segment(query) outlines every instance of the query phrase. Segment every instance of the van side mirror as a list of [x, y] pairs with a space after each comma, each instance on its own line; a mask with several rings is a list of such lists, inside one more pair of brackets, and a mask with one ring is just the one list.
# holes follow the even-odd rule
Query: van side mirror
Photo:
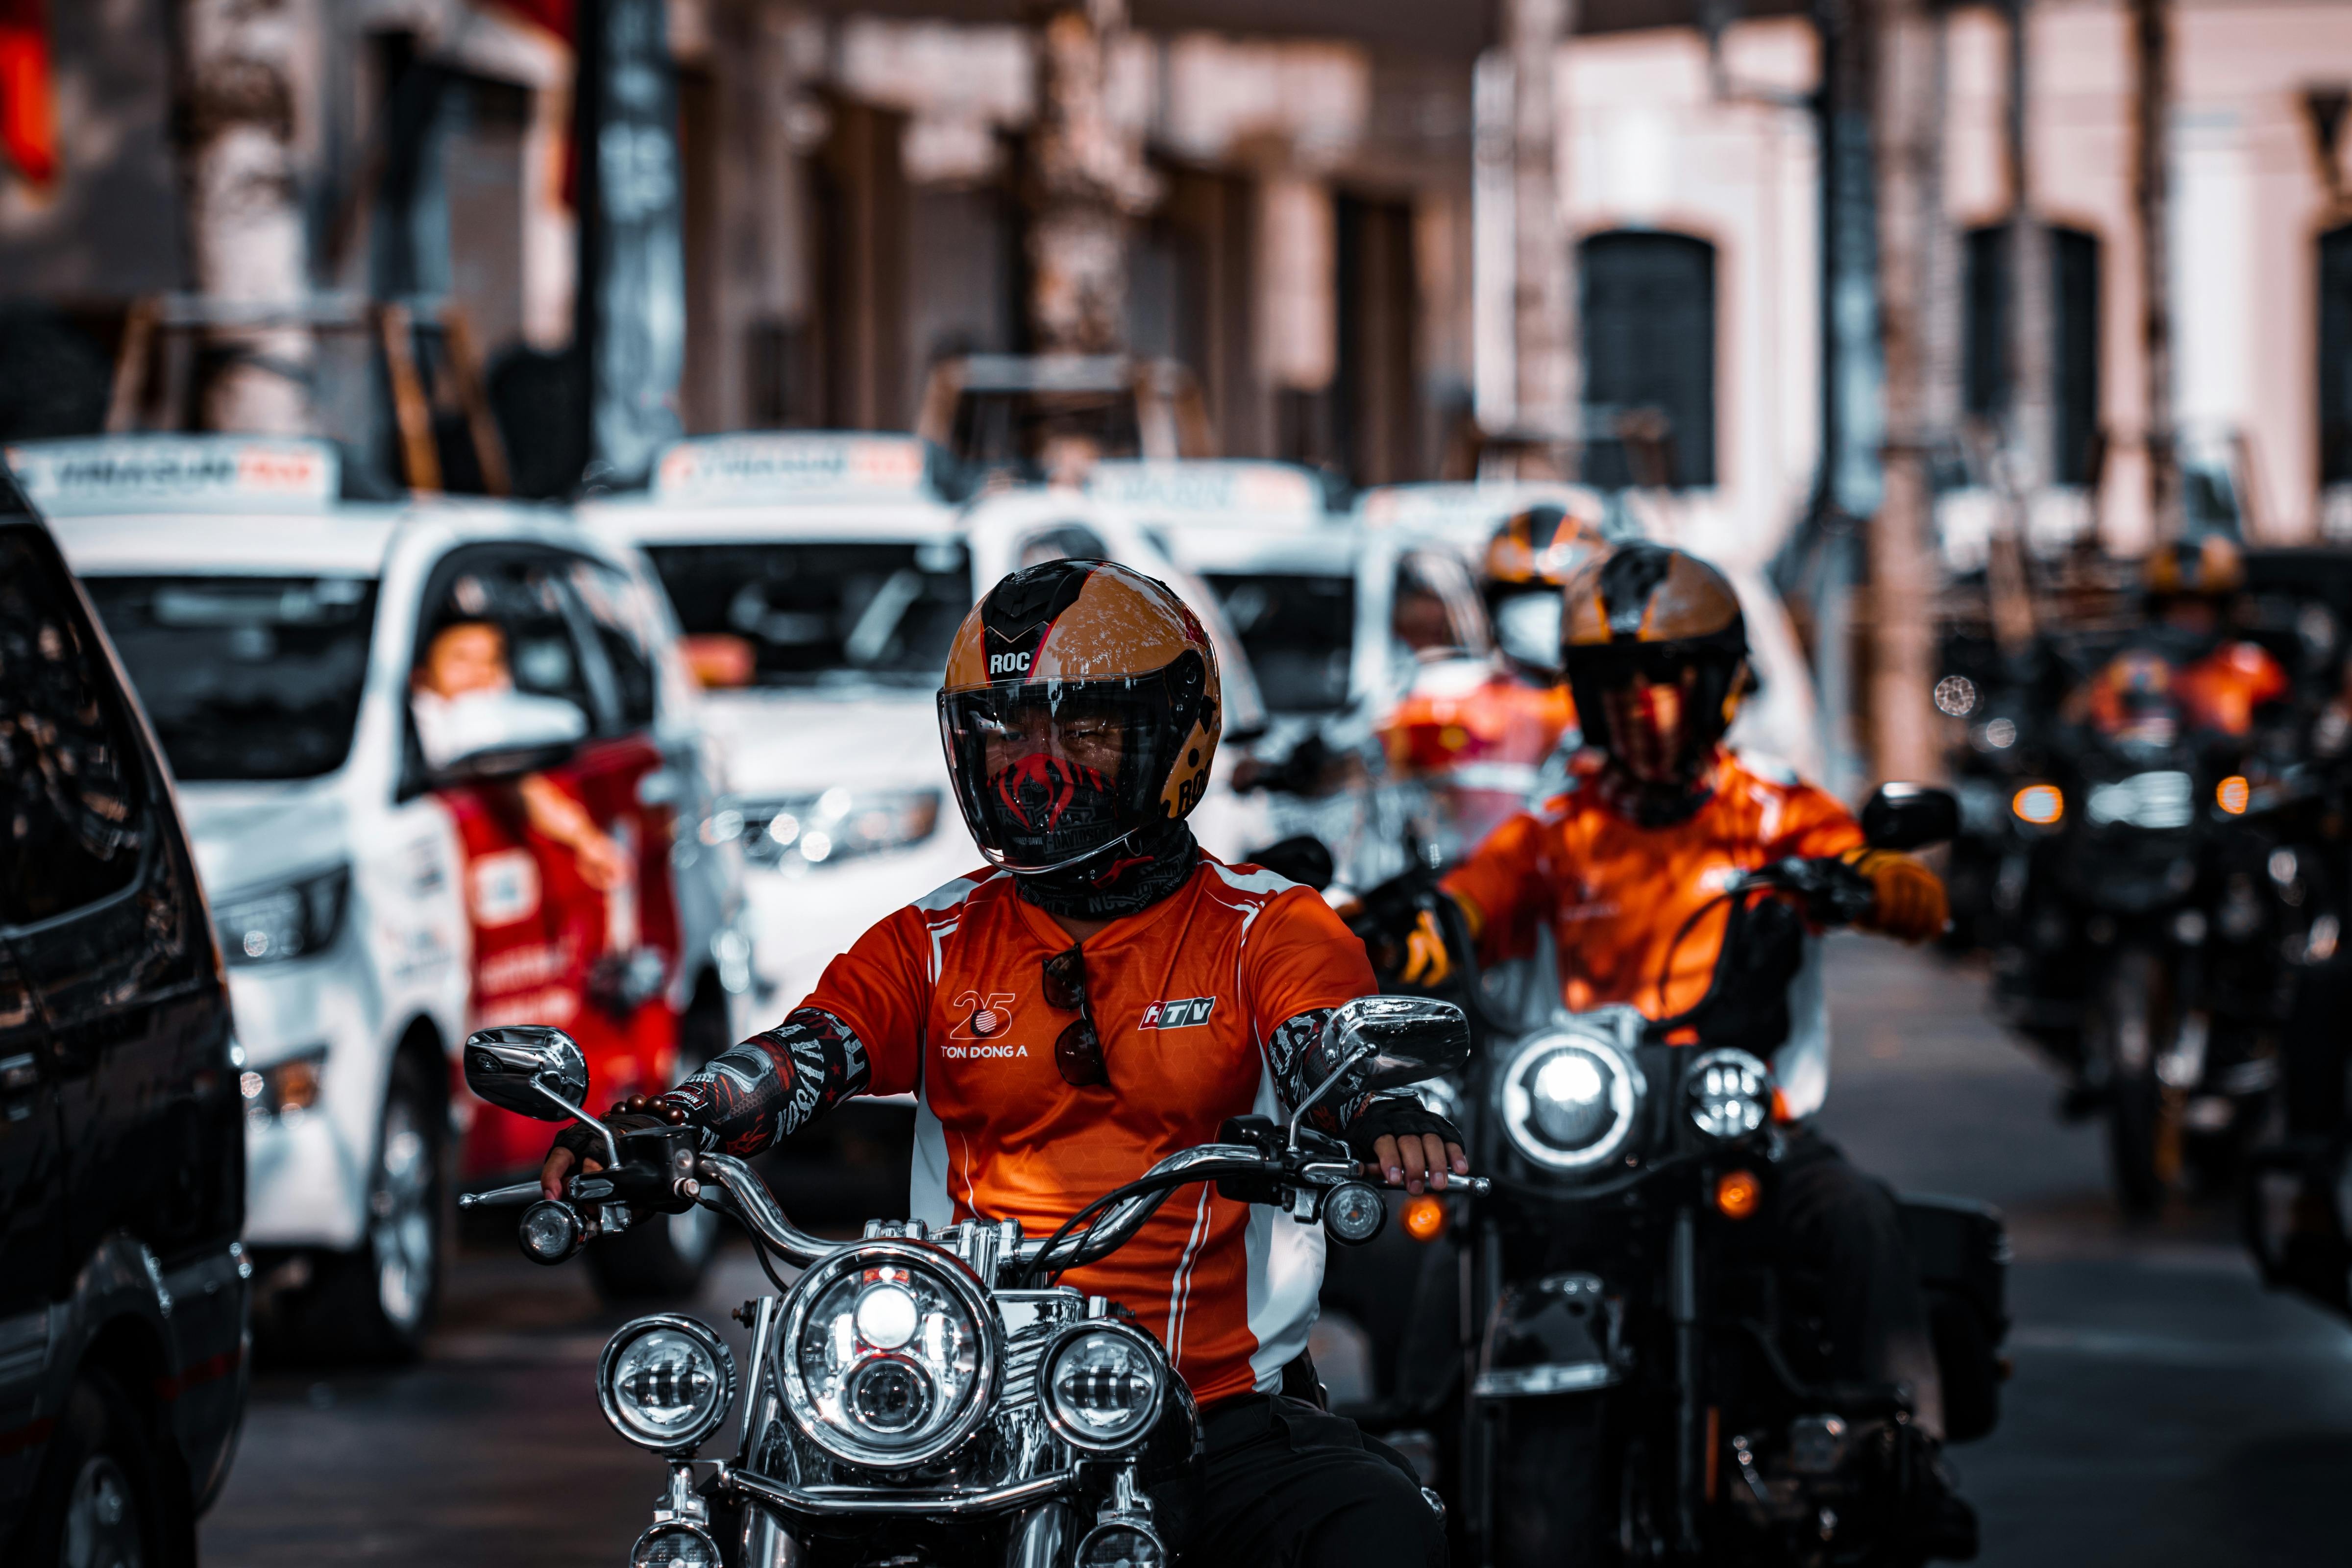
[[1906, 852], [1957, 837], [1961, 824], [1958, 799], [1949, 790], [1911, 783], [1892, 782], [1880, 786], [1865, 803], [1859, 821], [1866, 842], [1874, 847]]
[[589, 733], [587, 717], [576, 704], [564, 699], [509, 689], [474, 692], [454, 699], [423, 697], [412, 704], [420, 750], [434, 784], [444, 784], [517, 777], [557, 765], [567, 760]]

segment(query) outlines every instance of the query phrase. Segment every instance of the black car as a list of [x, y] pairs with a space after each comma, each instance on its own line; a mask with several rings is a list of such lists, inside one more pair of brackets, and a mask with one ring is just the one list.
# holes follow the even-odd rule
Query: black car
[[249, 1268], [240, 1246], [245, 1173], [240, 1066], [221, 960], [169, 775], [105, 637], [48, 533], [0, 470], [0, 1562], [45, 1567], [68, 1561], [178, 1568], [195, 1561], [195, 1520], [224, 1481], [246, 1403]]

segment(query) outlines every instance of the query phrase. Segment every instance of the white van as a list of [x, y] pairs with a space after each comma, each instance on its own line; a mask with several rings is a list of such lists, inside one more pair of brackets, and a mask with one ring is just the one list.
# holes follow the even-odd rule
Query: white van
[[[323, 442], [235, 437], [138, 436], [23, 445], [6, 453], [100, 612], [168, 755], [228, 965], [247, 1110], [247, 1240], [286, 1331], [317, 1349], [383, 1356], [413, 1352], [430, 1321], [440, 1282], [446, 1184], [534, 1166], [548, 1140], [544, 1127], [471, 1100], [452, 1068], [468, 1029], [508, 1021], [562, 1025], [583, 1041], [599, 1099], [662, 1087], [735, 1037], [734, 1003], [750, 985], [738, 851], [713, 831], [719, 786], [665, 604], [643, 561], [536, 509], [458, 500], [341, 501], [337, 450]], [[488, 722], [428, 766], [415, 712], [433, 658], [467, 647], [503, 666], [504, 696], [455, 709]], [[599, 1266], [601, 1283], [622, 1293], [688, 1289], [710, 1249], [708, 1223], [650, 1225]]]

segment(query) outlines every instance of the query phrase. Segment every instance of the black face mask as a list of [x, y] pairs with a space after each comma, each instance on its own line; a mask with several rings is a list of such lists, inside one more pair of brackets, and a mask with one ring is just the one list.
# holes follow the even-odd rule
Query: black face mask
[[1014, 874], [1020, 896], [1050, 914], [1074, 919], [1109, 920], [1138, 913], [1181, 889], [1198, 861], [1198, 848], [1187, 822], [1180, 819], [1161, 821], [1073, 865], [1050, 872]]

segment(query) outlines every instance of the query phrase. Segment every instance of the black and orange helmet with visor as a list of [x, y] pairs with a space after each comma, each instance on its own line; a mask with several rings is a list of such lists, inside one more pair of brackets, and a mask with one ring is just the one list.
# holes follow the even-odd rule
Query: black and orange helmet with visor
[[1638, 784], [1675, 795], [1699, 780], [1753, 681], [1740, 604], [1729, 581], [1714, 567], [1681, 551], [1645, 542], [1625, 546], [1580, 570], [1564, 591], [1560, 657], [1589, 744], [1601, 749]]
[[1154, 825], [1188, 816], [1205, 791], [1222, 723], [1221, 685], [1213, 647], [1198, 618], [1167, 585], [1114, 563], [1064, 558], [1024, 568], [996, 584], [968, 616], [953, 640], [938, 703], [946, 757], [960, 806], [977, 846], [991, 864], [1021, 875], [1053, 872], [1104, 853]]

